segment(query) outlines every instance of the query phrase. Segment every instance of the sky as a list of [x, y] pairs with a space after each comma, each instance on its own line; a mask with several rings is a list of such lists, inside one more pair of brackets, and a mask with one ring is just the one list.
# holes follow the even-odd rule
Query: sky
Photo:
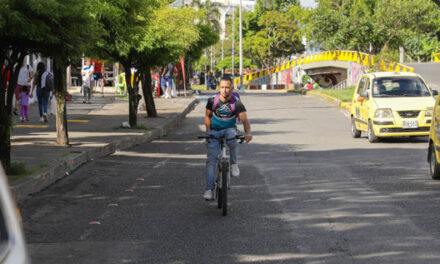
[[300, 0], [301, 5], [304, 7], [317, 7], [317, 2], [316, 4], [315, 0]]

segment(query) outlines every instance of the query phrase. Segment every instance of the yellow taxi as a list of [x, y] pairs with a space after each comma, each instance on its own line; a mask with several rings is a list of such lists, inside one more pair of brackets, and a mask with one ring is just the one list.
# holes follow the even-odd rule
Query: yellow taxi
[[354, 138], [360, 137], [362, 131], [367, 132], [368, 140], [373, 143], [379, 141], [380, 138], [385, 137], [416, 136], [428, 136], [430, 129], [433, 110], [435, 103], [434, 95], [438, 94], [436, 90], [431, 91], [426, 84], [423, 78], [418, 74], [406, 72], [377, 72], [362, 75], [356, 88], [353, 95], [351, 113], [351, 133]]
[[429, 141], [428, 156], [428, 160], [430, 167], [430, 172], [432, 179], [440, 179], [440, 95], [435, 104], [433, 116], [434, 116], [431, 126], [430, 133]]

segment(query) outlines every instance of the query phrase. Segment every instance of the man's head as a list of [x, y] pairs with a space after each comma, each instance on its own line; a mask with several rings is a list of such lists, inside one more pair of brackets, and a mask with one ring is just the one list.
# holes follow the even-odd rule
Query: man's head
[[232, 84], [232, 80], [228, 77], [223, 76], [220, 80], [219, 86], [220, 94], [224, 99], [229, 99], [231, 93], [234, 88]]

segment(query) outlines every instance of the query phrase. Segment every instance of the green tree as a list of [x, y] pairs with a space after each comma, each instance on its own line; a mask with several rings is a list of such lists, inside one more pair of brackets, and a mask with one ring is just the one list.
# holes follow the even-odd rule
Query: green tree
[[298, 5], [299, 5], [298, 0], [257, 0], [257, 8], [262, 8], [268, 10], [275, 10], [282, 11], [289, 7], [289, 6]]
[[[229, 57], [224, 58], [224, 60], [217, 64], [216, 69], [220, 71], [220, 70], [225, 69], [231, 69], [232, 67], [232, 56], [227, 56]], [[257, 66], [252, 64], [252, 63], [251, 59], [247, 58], [243, 58], [243, 67], [247, 69], [256, 68], [257, 68]], [[239, 68], [239, 60], [234, 60], [234, 68], [237, 69]]]
[[131, 86], [131, 69], [137, 59], [137, 55], [141, 52], [147, 49], [152, 49], [153, 42], [147, 38], [149, 28], [154, 17], [155, 10], [160, 8], [166, 4], [165, 0], [95, 0], [100, 2], [100, 9], [97, 17], [104, 30], [105, 34], [96, 44], [91, 51], [99, 55], [99, 57], [112, 59], [121, 63], [124, 67], [126, 81], [129, 98], [129, 124], [133, 127], [137, 125], [137, 109], [139, 101], [137, 81], [135, 81], [135, 85]]
[[275, 58], [285, 57], [285, 56], [299, 52], [303, 52], [304, 48], [301, 42], [301, 35], [299, 34], [299, 29], [296, 21], [280, 11], [266, 11], [259, 18], [258, 25], [261, 29], [252, 35], [250, 33], [244, 40], [245, 49], [249, 55], [247, 56], [254, 58], [256, 63], [260, 66], [269, 67], [273, 65]]
[[[37, 46], [37, 51], [43, 55], [53, 59], [54, 86], [57, 105], [56, 122], [57, 140], [57, 144], [62, 145], [69, 145], [68, 129], [67, 125], [66, 94], [67, 90], [66, 81], [66, 68], [75, 60], [81, 58], [82, 54], [96, 41], [101, 33], [99, 25], [94, 20], [93, 2], [81, 0], [60, 0], [55, 2], [41, 1], [33, 6], [34, 9], [40, 10], [51, 20], [47, 22], [49, 27], [49, 31], [46, 37], [48, 41], [41, 46]], [[51, 6], [46, 5], [51, 2]]]
[[[60, 66], [60, 57], [66, 56], [66, 60], [71, 57], [70, 51], [74, 56], [76, 49], [79, 53], [82, 48], [82, 44], [85, 39], [85, 34], [92, 32], [91, 27], [93, 27], [92, 18], [88, 8], [91, 5], [89, 1], [70, 0], [50, 1], [37, 0], [33, 1], [3, 0], [0, 3], [0, 67], [6, 70], [0, 74], [0, 158], [4, 166], [8, 167], [10, 163], [10, 137], [12, 121], [11, 115], [13, 94], [17, 81], [19, 71], [14, 69], [14, 65], [21, 65], [26, 55], [32, 53], [39, 53], [50, 56], [54, 59], [54, 67]], [[62, 81], [65, 73], [55, 73], [54, 78], [58, 98], [57, 107], [57, 142], [62, 145], [66, 145], [68, 141], [66, 121], [65, 102], [65, 97], [61, 98], [65, 91], [65, 86]], [[6, 72], [12, 73], [8, 88], [6, 89]]]
[[439, 22], [439, 15], [438, 10], [431, 1], [417, 0], [412, 1], [402, 0], [347, 0], [343, 1], [337, 0], [321, 0], [317, 9], [313, 10], [307, 20], [307, 38], [319, 42], [322, 48], [327, 50], [338, 49], [345, 49], [369, 52], [371, 46], [373, 54], [388, 54], [387, 49], [390, 48], [395, 51], [402, 45], [406, 39], [415, 36], [429, 36], [434, 32], [438, 32]]
[[433, 32], [437, 32], [439, 28], [439, 18], [440, 18], [438, 10], [433, 3], [429, 1], [419, 0], [408, 1], [402, 0], [378, 0], [374, 16], [375, 28], [376, 34], [380, 36], [385, 40], [381, 50], [384, 51], [389, 47], [396, 48], [400, 45], [402, 45], [405, 38], [416, 35], [430, 34]]
[[217, 2], [213, 2], [209, 0], [207, 0], [203, 2], [200, 0], [193, 0], [191, 4], [191, 6], [204, 13], [202, 15], [200, 18], [202, 23], [211, 25], [218, 33], [220, 31], [221, 27], [219, 23], [220, 16], [219, 5]]
[[[191, 8], [186, 8], [172, 9], [165, 7], [156, 11], [152, 22], [147, 31], [146, 39], [152, 43], [136, 54], [134, 64], [138, 70], [142, 85], [147, 114], [150, 117], [156, 117], [157, 113], [152, 95], [151, 78], [151, 69], [158, 66], [164, 66], [169, 63], [176, 64], [185, 53], [191, 49], [192, 45], [199, 40], [199, 33], [198, 28], [194, 25], [194, 21], [199, 17], [196, 11]], [[172, 16], [172, 20], [168, 19]]]

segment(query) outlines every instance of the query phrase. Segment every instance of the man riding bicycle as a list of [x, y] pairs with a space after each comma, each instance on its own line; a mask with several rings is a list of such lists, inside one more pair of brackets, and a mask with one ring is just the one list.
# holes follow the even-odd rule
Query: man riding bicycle
[[[217, 138], [225, 137], [226, 138], [234, 138], [237, 134], [237, 128], [236, 124], [237, 118], [242, 122], [245, 132], [245, 138], [246, 144], [252, 140], [250, 124], [246, 114], [246, 110], [237, 93], [233, 92], [232, 80], [226, 77], [222, 77], [219, 84], [219, 88], [220, 92], [216, 96], [209, 99], [206, 106], [205, 123], [207, 135], [213, 136]], [[206, 188], [203, 197], [206, 200], [214, 200], [213, 193], [217, 160], [220, 149], [220, 144], [219, 140], [213, 138], [208, 140], [208, 145], [206, 168]], [[238, 162], [237, 158], [239, 149], [237, 140], [228, 140], [228, 144], [230, 152], [231, 173], [233, 177], [238, 177], [240, 173], [238, 166]]]

